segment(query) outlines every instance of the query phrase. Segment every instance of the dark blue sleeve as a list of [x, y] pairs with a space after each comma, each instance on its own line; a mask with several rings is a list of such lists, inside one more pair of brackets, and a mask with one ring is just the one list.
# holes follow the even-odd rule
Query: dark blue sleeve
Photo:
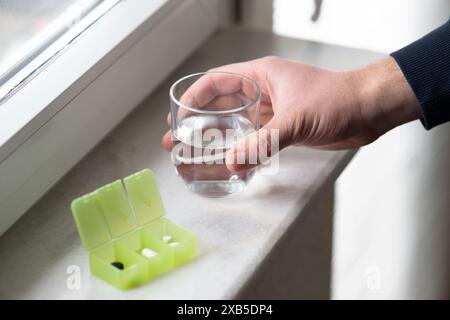
[[421, 120], [427, 130], [445, 122], [450, 121], [450, 19], [447, 23], [418, 40], [403, 48], [390, 54], [395, 59], [412, 89], [421, 107], [423, 117]]

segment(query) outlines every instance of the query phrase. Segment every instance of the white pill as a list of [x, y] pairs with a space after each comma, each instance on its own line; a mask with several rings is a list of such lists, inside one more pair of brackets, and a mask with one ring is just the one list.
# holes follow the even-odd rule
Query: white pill
[[150, 258], [156, 256], [157, 254], [156, 252], [148, 248], [143, 248], [141, 252], [142, 256], [147, 257], [145, 258]]
[[178, 245], [180, 243], [178, 242], [171, 242], [167, 244], [170, 245], [168, 246], [174, 247]]
[[162, 238], [162, 240], [167, 243], [168, 243], [172, 240], [172, 236], [168, 235], [164, 235]]

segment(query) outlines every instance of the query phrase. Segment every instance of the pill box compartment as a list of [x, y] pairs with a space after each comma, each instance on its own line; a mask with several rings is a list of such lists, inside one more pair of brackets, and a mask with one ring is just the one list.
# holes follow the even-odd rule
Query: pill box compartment
[[[91, 273], [120, 289], [127, 289], [142, 284], [158, 275], [182, 264], [196, 256], [196, 238], [194, 234], [165, 218], [165, 212], [153, 172], [147, 169], [129, 176], [122, 181], [115, 181], [73, 201], [72, 206], [72, 211], [82, 243], [89, 252]], [[155, 253], [151, 256], [142, 256], [142, 249], [149, 249]], [[123, 269], [118, 268], [111, 263], [123, 264]], [[170, 237], [170, 241], [164, 240]]]
[[[148, 280], [148, 266], [146, 260], [134, 252], [116, 242], [112, 242], [101, 247], [89, 253], [90, 267], [91, 273], [118, 288], [123, 289], [127, 289], [138, 286]], [[124, 265], [122, 270], [112, 265], [113, 262], [118, 262]]]
[[[119, 244], [136, 254], [141, 258], [145, 260], [148, 274], [147, 276], [148, 280], [171, 269], [174, 264], [174, 257], [172, 251], [165, 243], [152, 233], [144, 230], [144, 228], [116, 240]], [[142, 255], [142, 252], [146, 247], [156, 253], [151, 257], [146, 257]]]
[[168, 249], [173, 257], [173, 267], [177, 267], [190, 260], [196, 256], [196, 237], [191, 233], [185, 229], [177, 225], [165, 218], [161, 218], [150, 223], [143, 228], [143, 233], [154, 235], [161, 240], [166, 236], [170, 236], [171, 240], [163, 243]]

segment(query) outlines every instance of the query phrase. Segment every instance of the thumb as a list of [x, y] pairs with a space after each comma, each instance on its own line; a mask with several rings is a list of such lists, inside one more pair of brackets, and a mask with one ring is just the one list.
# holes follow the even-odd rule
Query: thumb
[[268, 161], [270, 157], [278, 153], [280, 150], [288, 145], [288, 138], [287, 130], [280, 120], [275, 115], [266, 125], [257, 131], [240, 139], [227, 153], [225, 159], [228, 170], [232, 172], [236, 172], [248, 170]]

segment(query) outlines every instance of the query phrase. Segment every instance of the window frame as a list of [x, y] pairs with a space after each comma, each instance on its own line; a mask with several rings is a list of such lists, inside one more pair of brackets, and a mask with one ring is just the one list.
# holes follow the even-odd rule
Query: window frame
[[3, 104], [0, 109], [0, 236], [55, 183], [68, 171], [190, 54], [218, 28], [230, 20], [229, 1], [217, 0], [132, 0], [118, 3], [65, 51]]
[[47, 65], [51, 62], [52, 58], [59, 54], [79, 36], [94, 23], [122, 0], [104, 0], [88, 9], [86, 7], [84, 12], [80, 12], [81, 16], [68, 16], [63, 12], [61, 16], [57, 17], [41, 30], [36, 33], [35, 37], [25, 42], [23, 48], [18, 49], [17, 59], [11, 59], [4, 74], [0, 75], [0, 106], [11, 96], [17, 92], [22, 87]]

